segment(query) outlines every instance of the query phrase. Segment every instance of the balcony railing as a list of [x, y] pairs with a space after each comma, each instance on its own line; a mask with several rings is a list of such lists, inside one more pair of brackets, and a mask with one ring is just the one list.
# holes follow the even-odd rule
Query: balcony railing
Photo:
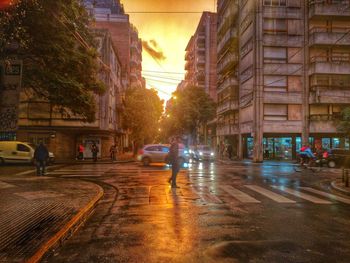
[[233, 72], [235, 66], [238, 62], [238, 55], [236, 54], [230, 54], [232, 55], [227, 55], [222, 59], [220, 61], [217, 66], [217, 72], [221, 74], [226, 71], [232, 70]]
[[350, 44], [350, 37], [349, 30], [350, 32], [350, 27], [314, 27], [310, 29], [309, 34], [310, 35], [309, 40], [309, 44], [312, 45], [330, 45], [349, 46]]
[[309, 18], [314, 18], [312, 17], [320, 18], [325, 16], [332, 17], [344, 18], [346, 19], [350, 17], [350, 2], [348, 1], [344, 1], [337, 3], [325, 3], [325, 1], [320, 2], [314, 1], [310, 1], [309, 14]]
[[348, 75], [350, 71], [350, 55], [343, 54], [345, 55], [341, 56], [321, 56], [311, 57], [310, 59], [310, 63], [309, 74], [344, 74]]

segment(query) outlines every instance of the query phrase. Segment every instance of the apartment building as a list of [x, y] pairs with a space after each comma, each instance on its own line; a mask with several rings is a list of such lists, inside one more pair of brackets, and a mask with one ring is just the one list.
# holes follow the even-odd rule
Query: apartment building
[[[216, 85], [217, 79], [216, 68], [217, 64], [216, 57], [217, 56], [216, 51], [217, 47], [216, 43], [217, 39], [217, 13], [203, 12], [196, 30], [188, 43], [186, 48], [185, 59], [186, 62], [185, 67], [186, 72], [184, 81], [180, 83], [179, 87], [183, 89], [189, 86], [195, 86], [203, 88], [210, 97], [216, 102]], [[215, 145], [216, 139], [215, 131], [217, 122], [213, 121], [202, 126], [198, 132], [199, 143]]]
[[[310, 143], [315, 147], [333, 148], [337, 147], [349, 148], [349, 138], [337, 132], [335, 120], [339, 115], [342, 108], [350, 105], [350, 74], [350, 45], [349, 28], [350, 16], [349, 1], [336, 0], [314, 1], [290, 0], [262, 0], [256, 1], [242, 0], [240, 1], [218, 1], [218, 68], [223, 67], [224, 60], [220, 61], [220, 43], [225, 42], [225, 36], [220, 31], [229, 20], [224, 18], [227, 12], [238, 12], [238, 16], [233, 15], [237, 20], [229, 27], [232, 33], [228, 33], [231, 43], [235, 43], [237, 38], [234, 33], [237, 29], [238, 47], [231, 57], [232, 66], [238, 55], [238, 66], [230, 70], [231, 76], [236, 71], [239, 78], [232, 81], [231, 87], [236, 85], [234, 81], [238, 80], [238, 100], [233, 94], [229, 99], [230, 111], [238, 114], [223, 114], [220, 110], [225, 107], [224, 82], [229, 80], [221, 76], [222, 72], [218, 71], [219, 76], [218, 85], [218, 118], [224, 119], [224, 130], [218, 140], [233, 142], [237, 151], [237, 156], [253, 158], [256, 162], [271, 158], [287, 160], [295, 158], [303, 143]], [[231, 7], [232, 11], [226, 9], [227, 4]], [[238, 110], [234, 109], [238, 103]]]
[[87, 9], [94, 18], [95, 20], [93, 26], [96, 28], [108, 29], [112, 37], [113, 43], [117, 50], [122, 65], [123, 73], [123, 87], [137, 86], [141, 87], [144, 86], [144, 81], [141, 75], [142, 67], [141, 68], [142, 58], [142, 48], [141, 39], [139, 39], [137, 29], [130, 23], [128, 14], [126, 14], [123, 6], [119, 0], [85, 0], [84, 2]]
[[95, 95], [96, 111], [96, 120], [92, 123], [85, 123], [80, 116], [69, 113], [69, 111], [63, 113], [45, 100], [39, 100], [31, 95], [29, 91], [21, 91], [19, 97], [18, 122], [18, 126], [15, 139], [35, 143], [41, 140], [47, 144], [50, 151], [54, 152], [57, 159], [74, 159], [76, 156], [76, 150], [79, 143], [83, 143], [85, 146], [84, 156], [87, 158], [91, 157], [90, 145], [94, 142], [99, 146], [99, 157], [105, 157], [109, 156], [109, 149], [112, 144], [123, 141], [123, 135], [119, 132], [121, 127], [117, 114], [117, 105], [121, 104], [119, 92], [122, 88], [122, 66], [108, 30], [100, 29], [96, 29], [95, 33], [98, 44], [98, 49], [100, 56], [100, 60], [101, 67], [105, 69], [100, 73], [99, 77], [105, 84], [107, 88], [106, 92], [101, 95]]
[[216, 31], [217, 17], [216, 13], [207, 12], [203, 12], [195, 33], [191, 38], [186, 48], [185, 61], [186, 61], [185, 68], [186, 71], [185, 78], [186, 85], [191, 85], [201, 87], [208, 93], [213, 100], [216, 100], [216, 64], [217, 66], [216, 57]]

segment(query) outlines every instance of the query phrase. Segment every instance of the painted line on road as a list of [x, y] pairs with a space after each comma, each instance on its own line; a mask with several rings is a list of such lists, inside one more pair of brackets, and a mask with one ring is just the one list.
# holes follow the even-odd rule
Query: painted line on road
[[281, 195], [268, 190], [256, 185], [245, 185], [245, 187], [256, 192], [261, 194], [268, 198], [269, 198], [279, 203], [296, 203], [296, 201], [289, 199]]
[[306, 187], [299, 187], [302, 189], [306, 191], [307, 191], [327, 197], [334, 200], [348, 204], [350, 204], [350, 199], [345, 198], [335, 195], [325, 192], [317, 190], [312, 188]]
[[16, 187], [15, 185], [9, 184], [5, 182], [0, 181], [0, 189], [4, 189]]
[[308, 194], [306, 194], [296, 190], [281, 186], [271, 186], [274, 188], [285, 192], [298, 197], [309, 201], [316, 204], [332, 204], [332, 202], [328, 201], [312, 196]]
[[233, 197], [241, 202], [246, 203], [261, 203], [260, 201], [239, 190], [231, 186], [221, 186], [220, 188], [226, 192]]

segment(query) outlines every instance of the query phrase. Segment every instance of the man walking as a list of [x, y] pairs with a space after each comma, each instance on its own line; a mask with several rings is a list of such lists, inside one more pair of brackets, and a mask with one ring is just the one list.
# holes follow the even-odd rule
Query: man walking
[[35, 149], [34, 153], [34, 157], [37, 169], [37, 176], [45, 175], [45, 170], [46, 162], [49, 157], [49, 153], [47, 149], [44, 145], [42, 141], [38, 144], [40, 145]]
[[179, 157], [178, 155], [179, 151], [179, 147], [180, 137], [175, 137], [172, 142], [170, 147], [169, 154], [169, 161], [172, 166], [172, 175], [169, 179], [168, 182], [171, 183], [171, 188], [179, 188], [176, 183], [176, 178], [178, 173], [180, 169]]
[[97, 162], [97, 155], [99, 151], [99, 150], [95, 142], [94, 141], [91, 147], [91, 150], [93, 158], [93, 161], [96, 162]]

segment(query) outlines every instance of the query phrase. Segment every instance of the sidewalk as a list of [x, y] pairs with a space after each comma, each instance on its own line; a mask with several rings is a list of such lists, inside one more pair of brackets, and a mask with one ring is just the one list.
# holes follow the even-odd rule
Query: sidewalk
[[331, 185], [334, 190], [335, 188], [335, 190], [347, 195], [350, 195], [350, 187], [345, 187], [345, 185], [341, 178], [337, 179], [333, 181], [332, 181]]
[[98, 201], [103, 195], [103, 189], [99, 186], [92, 183], [71, 179], [62, 179], [50, 177], [45, 177], [13, 175], [0, 177], [0, 262], [37, 262], [48, 250], [53, 248], [75, 231], [78, 227], [89, 215]]
[[[117, 163], [121, 163], [132, 162], [135, 160], [132, 153], [125, 153], [123, 154], [118, 154], [118, 155], [115, 161], [113, 161], [109, 158], [101, 158], [97, 160], [97, 163], [110, 164]], [[61, 164], [92, 164], [96, 162], [93, 162], [92, 158], [88, 158], [83, 160], [70, 159], [58, 160], [54, 163]]]

